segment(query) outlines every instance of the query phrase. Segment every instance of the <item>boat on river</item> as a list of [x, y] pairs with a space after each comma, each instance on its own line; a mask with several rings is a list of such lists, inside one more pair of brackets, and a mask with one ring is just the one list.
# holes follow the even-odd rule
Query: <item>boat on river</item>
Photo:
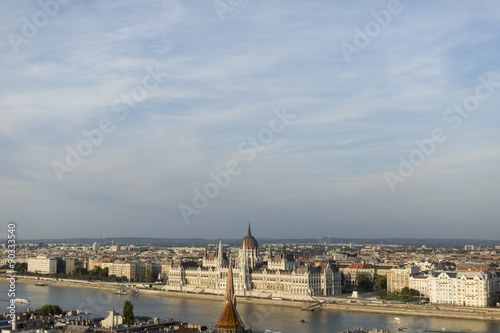
[[138, 292], [135, 290], [120, 288], [122, 289], [113, 290], [112, 292], [113, 294], [124, 295], [132, 295]]
[[13, 301], [14, 303], [19, 304], [28, 304], [31, 302], [27, 299], [23, 298], [14, 298]]

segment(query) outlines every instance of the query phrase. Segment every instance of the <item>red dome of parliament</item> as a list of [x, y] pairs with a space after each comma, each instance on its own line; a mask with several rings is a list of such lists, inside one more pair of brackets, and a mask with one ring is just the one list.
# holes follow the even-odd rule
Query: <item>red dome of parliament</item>
[[258, 248], [258, 243], [255, 238], [251, 235], [251, 230], [250, 225], [249, 223], [248, 233], [242, 241], [240, 247], [240, 248], [251, 249], [249, 250], [254, 250]]

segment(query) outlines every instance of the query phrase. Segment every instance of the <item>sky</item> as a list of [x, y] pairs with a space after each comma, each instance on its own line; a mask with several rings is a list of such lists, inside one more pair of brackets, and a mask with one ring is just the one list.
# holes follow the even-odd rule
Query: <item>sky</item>
[[244, 237], [250, 220], [255, 238], [406, 237], [498, 239], [500, 232], [499, 178], [500, 154], [500, 3], [485, 1], [256, 1], [244, 0], [96, 1], [40, 0], [0, 2], [0, 219], [5, 237], [8, 223], [15, 220], [18, 239], [98, 237], [169, 237], [233, 238]]

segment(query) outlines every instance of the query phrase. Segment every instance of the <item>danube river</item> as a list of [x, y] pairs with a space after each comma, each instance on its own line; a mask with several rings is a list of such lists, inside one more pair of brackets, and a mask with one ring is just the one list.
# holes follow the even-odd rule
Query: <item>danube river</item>
[[[500, 323], [475, 320], [462, 320], [396, 315], [384, 315], [328, 311], [330, 310], [302, 311], [298, 308], [269, 305], [238, 303], [238, 310], [245, 325], [252, 328], [254, 332], [262, 332], [267, 329], [275, 329], [285, 333], [298, 333], [309, 332], [313, 333], [340, 332], [357, 327], [388, 329], [392, 332], [397, 332], [399, 327], [405, 327], [411, 332], [469, 332], [496, 333], [500, 332]], [[27, 308], [35, 309], [47, 304], [56, 304], [65, 310], [76, 309], [86, 310], [104, 316], [109, 311], [113, 309], [121, 313], [124, 301], [130, 299], [134, 306], [134, 314], [166, 319], [170, 318], [213, 327], [222, 311], [223, 305], [221, 301], [195, 299], [179, 297], [168, 297], [156, 295], [146, 295], [142, 294], [130, 296], [117, 295], [105, 290], [86, 289], [50, 286], [35, 286], [34, 284], [16, 283], [16, 297], [27, 298], [30, 302], [29, 306], [23, 305], [17, 305], [18, 312]], [[8, 298], [8, 282], [0, 281], [0, 305], [2, 312], [7, 312]], [[301, 324], [301, 318], [307, 322]]]

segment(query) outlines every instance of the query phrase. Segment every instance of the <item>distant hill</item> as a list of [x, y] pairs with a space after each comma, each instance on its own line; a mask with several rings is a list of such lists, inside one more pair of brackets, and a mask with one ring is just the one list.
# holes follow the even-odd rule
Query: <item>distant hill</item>
[[[395, 245], [414, 246], [418, 247], [425, 245], [428, 247], [462, 247], [469, 244], [477, 246], [493, 246], [500, 245], [500, 240], [458, 239], [419, 238], [337, 238], [325, 237], [323, 238], [288, 239], [268, 238], [256, 238], [260, 244], [272, 243], [289, 244], [302, 244], [319, 243], [336, 244], [341, 243]], [[117, 237], [113, 238], [104, 238], [100, 241], [104, 244], [111, 244], [112, 240], [116, 244], [145, 244], [158, 245], [181, 246], [190, 246], [188, 245], [202, 246], [206, 244], [215, 244], [219, 242], [219, 239], [187, 238], [159, 238], [137, 237]], [[43, 243], [55, 243], [66, 244], [70, 243], [91, 244], [100, 240], [97, 238], [70, 238], [68, 239], [44, 239]], [[222, 239], [223, 243], [227, 244], [236, 245], [240, 244], [242, 238], [238, 239]], [[21, 243], [36, 243], [41, 240], [17, 240]]]

